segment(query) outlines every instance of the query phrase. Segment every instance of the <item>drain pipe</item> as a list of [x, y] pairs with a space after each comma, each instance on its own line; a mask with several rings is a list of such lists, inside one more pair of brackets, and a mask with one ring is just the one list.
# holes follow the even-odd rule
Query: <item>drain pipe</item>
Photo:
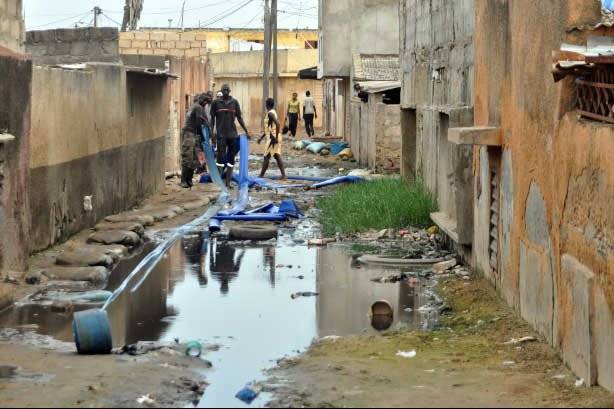
[[[106, 302], [101, 309], [95, 309], [75, 313], [73, 320], [73, 331], [76, 347], [79, 354], [93, 355], [100, 354], [109, 354], [113, 347], [111, 327], [107, 311], [108, 307], [124, 292], [130, 283], [138, 274], [143, 273], [141, 280], [132, 288], [131, 294], [137, 291], [170, 248], [183, 236], [209, 220], [218, 213], [221, 208], [229, 202], [229, 195], [216, 166], [215, 157], [209, 139], [209, 134], [205, 130], [205, 141], [204, 145], [207, 163], [213, 180], [223, 190], [215, 206], [210, 208], [206, 213], [189, 223], [178, 228], [150, 254], [144, 258]], [[247, 180], [249, 153], [249, 142], [246, 136], [241, 135], [241, 172], [242, 182]], [[249, 188], [247, 183], [242, 183], [236, 206], [245, 208], [249, 200]]]

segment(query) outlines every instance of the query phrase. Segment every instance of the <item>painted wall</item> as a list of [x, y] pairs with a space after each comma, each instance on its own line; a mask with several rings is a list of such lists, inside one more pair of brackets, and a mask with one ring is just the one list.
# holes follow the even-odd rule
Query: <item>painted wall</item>
[[[476, 0], [473, 12], [466, 1], [448, 4], [466, 11], [464, 21], [437, 27], [425, 25], [440, 22], [443, 2], [431, 2], [432, 10], [416, 7], [416, 1], [410, 0], [402, 10], [406, 40], [420, 37], [419, 33], [434, 33], [417, 44], [416, 49], [430, 50], [439, 43], [446, 54], [450, 48], [438, 40], [448, 26], [474, 40], [453, 46], [457, 53], [466, 49], [464, 57], [428, 59], [439, 64], [419, 64], [406, 52], [403, 59], [405, 76], [403, 98], [405, 121], [418, 137], [417, 156], [421, 158], [419, 136], [428, 126], [420, 104], [433, 82], [423, 81], [435, 72], [441, 61], [455, 61], [456, 86], [444, 87], [443, 94], [427, 97], [436, 102], [476, 104], [470, 125], [500, 127], [503, 137], [502, 146], [473, 147], [473, 161], [468, 166], [475, 177], [473, 192], [474, 219], [471, 261], [497, 288], [502, 296], [558, 350], [567, 364], [591, 385], [598, 383], [614, 391], [614, 272], [614, 213], [610, 207], [614, 196], [614, 131], [611, 125], [578, 119], [573, 107], [574, 81], [570, 78], [555, 85], [551, 72], [551, 55], [564, 42], [582, 45], [590, 34], [614, 36], [614, 29], [582, 32], [573, 28], [600, 21], [600, 3], [577, 0], [538, 2], [527, 0]], [[443, 139], [433, 146], [440, 153], [446, 144]], [[471, 228], [458, 224], [459, 235]], [[428, 12], [423, 24], [418, 17]], [[454, 9], [455, 19], [463, 14]], [[455, 190], [463, 185], [453, 181]], [[474, 65], [473, 74], [465, 70]]]
[[[92, 63], [84, 70], [70, 70], [46, 67], [35, 67], [33, 76], [31, 148], [29, 161], [31, 174], [29, 197], [33, 216], [31, 242], [34, 250], [40, 250], [66, 239], [71, 235], [90, 227], [106, 216], [131, 208], [148, 196], [160, 190], [164, 181], [164, 169], [159, 164], [164, 162], [165, 140], [168, 129], [167, 80], [163, 78], [127, 72], [123, 65]], [[86, 212], [83, 207], [84, 196], [93, 195], [94, 211]], [[61, 100], [63, 104], [49, 104], [55, 100]]]
[[24, 22], [22, 17], [23, 7], [23, 0], [0, 0], [0, 46], [16, 52], [24, 52]]

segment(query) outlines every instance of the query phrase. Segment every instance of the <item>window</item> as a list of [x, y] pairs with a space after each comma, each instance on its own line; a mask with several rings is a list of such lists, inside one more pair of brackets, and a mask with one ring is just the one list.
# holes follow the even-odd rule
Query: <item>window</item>
[[610, 123], [614, 123], [614, 66], [602, 64], [590, 74], [576, 79], [577, 93], [576, 107], [581, 115], [586, 118]]

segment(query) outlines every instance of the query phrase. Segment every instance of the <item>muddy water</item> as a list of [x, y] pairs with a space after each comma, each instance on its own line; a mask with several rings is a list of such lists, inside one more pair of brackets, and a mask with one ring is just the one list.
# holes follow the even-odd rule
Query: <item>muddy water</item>
[[[309, 248], [303, 244], [312, 227], [303, 225], [296, 229], [284, 229], [278, 242], [244, 246], [209, 237], [206, 233], [191, 233], [176, 244], [139, 288], [132, 290], [141, 277], [136, 277], [123, 295], [109, 309], [114, 341], [117, 347], [140, 340], [188, 342], [193, 339], [220, 346], [219, 350], [207, 353], [206, 357], [215, 366], [204, 375], [211, 384], [199, 406], [206, 407], [235, 407], [241, 403], [233, 397], [247, 382], [264, 380], [263, 370], [274, 366], [279, 358], [295, 355], [305, 350], [313, 340], [324, 336], [375, 333], [377, 328], [431, 328], [437, 317], [426, 311], [418, 311], [423, 305], [435, 301], [430, 291], [431, 282], [416, 279], [390, 284], [373, 283], [371, 279], [386, 276], [399, 270], [357, 265], [344, 247]], [[72, 341], [70, 314], [55, 314], [43, 307], [30, 306], [12, 310], [0, 318], [0, 326], [11, 327], [37, 323], [40, 332], [61, 340]], [[369, 314], [371, 303], [386, 299], [394, 309], [394, 320], [390, 322], [373, 322]], [[110, 284], [111, 290], [139, 263], [138, 258], [122, 262]], [[319, 292], [320, 296], [292, 299], [291, 295], [300, 292]], [[251, 406], [262, 406], [268, 401], [265, 393]]]

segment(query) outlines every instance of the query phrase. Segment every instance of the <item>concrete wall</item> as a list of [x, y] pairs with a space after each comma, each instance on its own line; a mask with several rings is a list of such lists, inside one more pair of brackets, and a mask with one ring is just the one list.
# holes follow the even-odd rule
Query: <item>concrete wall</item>
[[[220, 53], [210, 55], [210, 63], [215, 89], [219, 89], [222, 85], [228, 83], [231, 87], [233, 96], [241, 103], [244, 117], [249, 128], [259, 132], [262, 127], [263, 119], [262, 86], [263, 64], [263, 52], [246, 52]], [[288, 103], [292, 96], [293, 91], [298, 93], [301, 101], [305, 96], [306, 91], [310, 90], [316, 102], [318, 117], [314, 124], [317, 129], [323, 126], [323, 90], [322, 81], [314, 80], [301, 80], [297, 78], [299, 69], [315, 66], [317, 56], [317, 50], [284, 50], [279, 52], [278, 62], [280, 75], [277, 108], [281, 121], [285, 118]], [[273, 95], [271, 82], [270, 95]]]
[[40, 31], [28, 31], [26, 38], [26, 44], [27, 52], [31, 54], [35, 65], [41, 65], [71, 64], [94, 61], [115, 63], [120, 61], [118, 43], [118, 30], [114, 28], [91, 28], [65, 29], [60, 29]]
[[358, 53], [367, 54], [397, 54], [399, 50], [399, 0], [342, 0], [330, 1], [320, 0], [320, 15], [319, 19], [320, 39], [319, 77], [350, 77], [352, 71], [353, 55]]
[[[40, 250], [66, 239], [71, 235], [93, 225], [105, 216], [131, 208], [147, 196], [157, 192], [163, 185], [164, 177], [163, 167], [156, 165], [164, 162], [165, 141], [168, 128], [167, 79], [128, 72], [123, 66], [112, 64], [88, 64], [86, 70], [70, 70], [46, 67], [35, 67], [33, 77], [33, 97], [30, 165], [31, 177], [29, 196], [33, 216], [31, 242], [34, 250]], [[93, 199], [94, 211], [86, 212], [83, 207], [83, 198], [91, 195]], [[55, 100], [61, 100], [62, 104], [49, 104]]]
[[[432, 161], [418, 162], [464, 146], [473, 149], [473, 159], [463, 167], [475, 176], [473, 195], [474, 226], [459, 223], [457, 234], [466, 236], [471, 231], [471, 263], [492, 281], [502, 296], [560, 352], [566, 363], [591, 385], [598, 383], [614, 391], [614, 348], [614, 217], [610, 206], [614, 198], [614, 132], [611, 125], [578, 119], [573, 108], [574, 85], [571, 78], [555, 85], [551, 72], [551, 54], [563, 43], [585, 44], [587, 35], [614, 35], [614, 28], [581, 33], [572, 27], [600, 21], [600, 6], [598, 1], [564, 0], [538, 2], [527, 0], [476, 0], [473, 7], [468, 1], [446, 2], [447, 12], [442, 1], [421, 2], [410, 0], [401, 3], [405, 34], [402, 43], [416, 43], [403, 56], [404, 74], [403, 109], [409, 129], [405, 136], [417, 135], [417, 169], [423, 170], [430, 188], [435, 185], [443, 209], [449, 209], [449, 201], [435, 176], [437, 167]], [[436, 144], [420, 144], [420, 134], [436, 136], [434, 115], [441, 115], [441, 109], [423, 109], [425, 99], [435, 106], [452, 105], [451, 112], [466, 110], [467, 116], [453, 126], [474, 125], [500, 128], [502, 137], [501, 146], [450, 145], [443, 134]], [[445, 67], [441, 89], [428, 76], [435, 78], [439, 67]], [[442, 18], [452, 15], [454, 23], [441, 24]], [[448, 29], [454, 30], [456, 41], [451, 43]], [[454, 190], [463, 186], [453, 179]], [[473, 121], [468, 120], [474, 102]]]
[[365, 103], [356, 98], [351, 101], [351, 135], [349, 142], [353, 153], [360, 166], [379, 171], [398, 173], [400, 169], [401, 143], [401, 113], [399, 105], [387, 105], [382, 102], [382, 94], [371, 94], [369, 102]]
[[[412, 121], [404, 121], [403, 133], [406, 145], [412, 146], [414, 164], [407, 162], [403, 174], [415, 174], [423, 179], [430, 190], [437, 196], [442, 218], [450, 222], [448, 228], [454, 231], [471, 231], [473, 224], [473, 208], [471, 202], [473, 195], [473, 175], [465, 170], [472, 168], [472, 156], [470, 148], [454, 145], [447, 140], [448, 128], [465, 126], [473, 124], [473, 103], [474, 53], [473, 49], [474, 7], [473, 0], [464, 0], [451, 2], [442, 0], [401, 0], [401, 48], [402, 86], [401, 102], [402, 108], [411, 110]], [[471, 244], [472, 234], [461, 234], [458, 245]]]
[[[120, 33], [120, 45], [123, 54], [151, 54], [195, 57], [204, 55], [208, 52], [215, 53], [221, 53], [232, 52], [232, 44], [234, 40], [259, 43], [264, 43], [264, 31], [251, 29], [231, 29], [227, 31], [222, 29], [200, 30], [196, 29], [183, 31], [172, 29], [153, 28], [130, 32]], [[278, 48], [283, 49], [307, 49], [305, 42], [318, 40], [318, 33], [314, 30], [279, 30], [278, 37]], [[194, 51], [187, 50], [201, 50], [198, 54]], [[169, 53], [173, 50], [173, 55]]]
[[24, 52], [24, 32], [23, 9], [23, 0], [0, 0], [0, 46], [16, 52]]

